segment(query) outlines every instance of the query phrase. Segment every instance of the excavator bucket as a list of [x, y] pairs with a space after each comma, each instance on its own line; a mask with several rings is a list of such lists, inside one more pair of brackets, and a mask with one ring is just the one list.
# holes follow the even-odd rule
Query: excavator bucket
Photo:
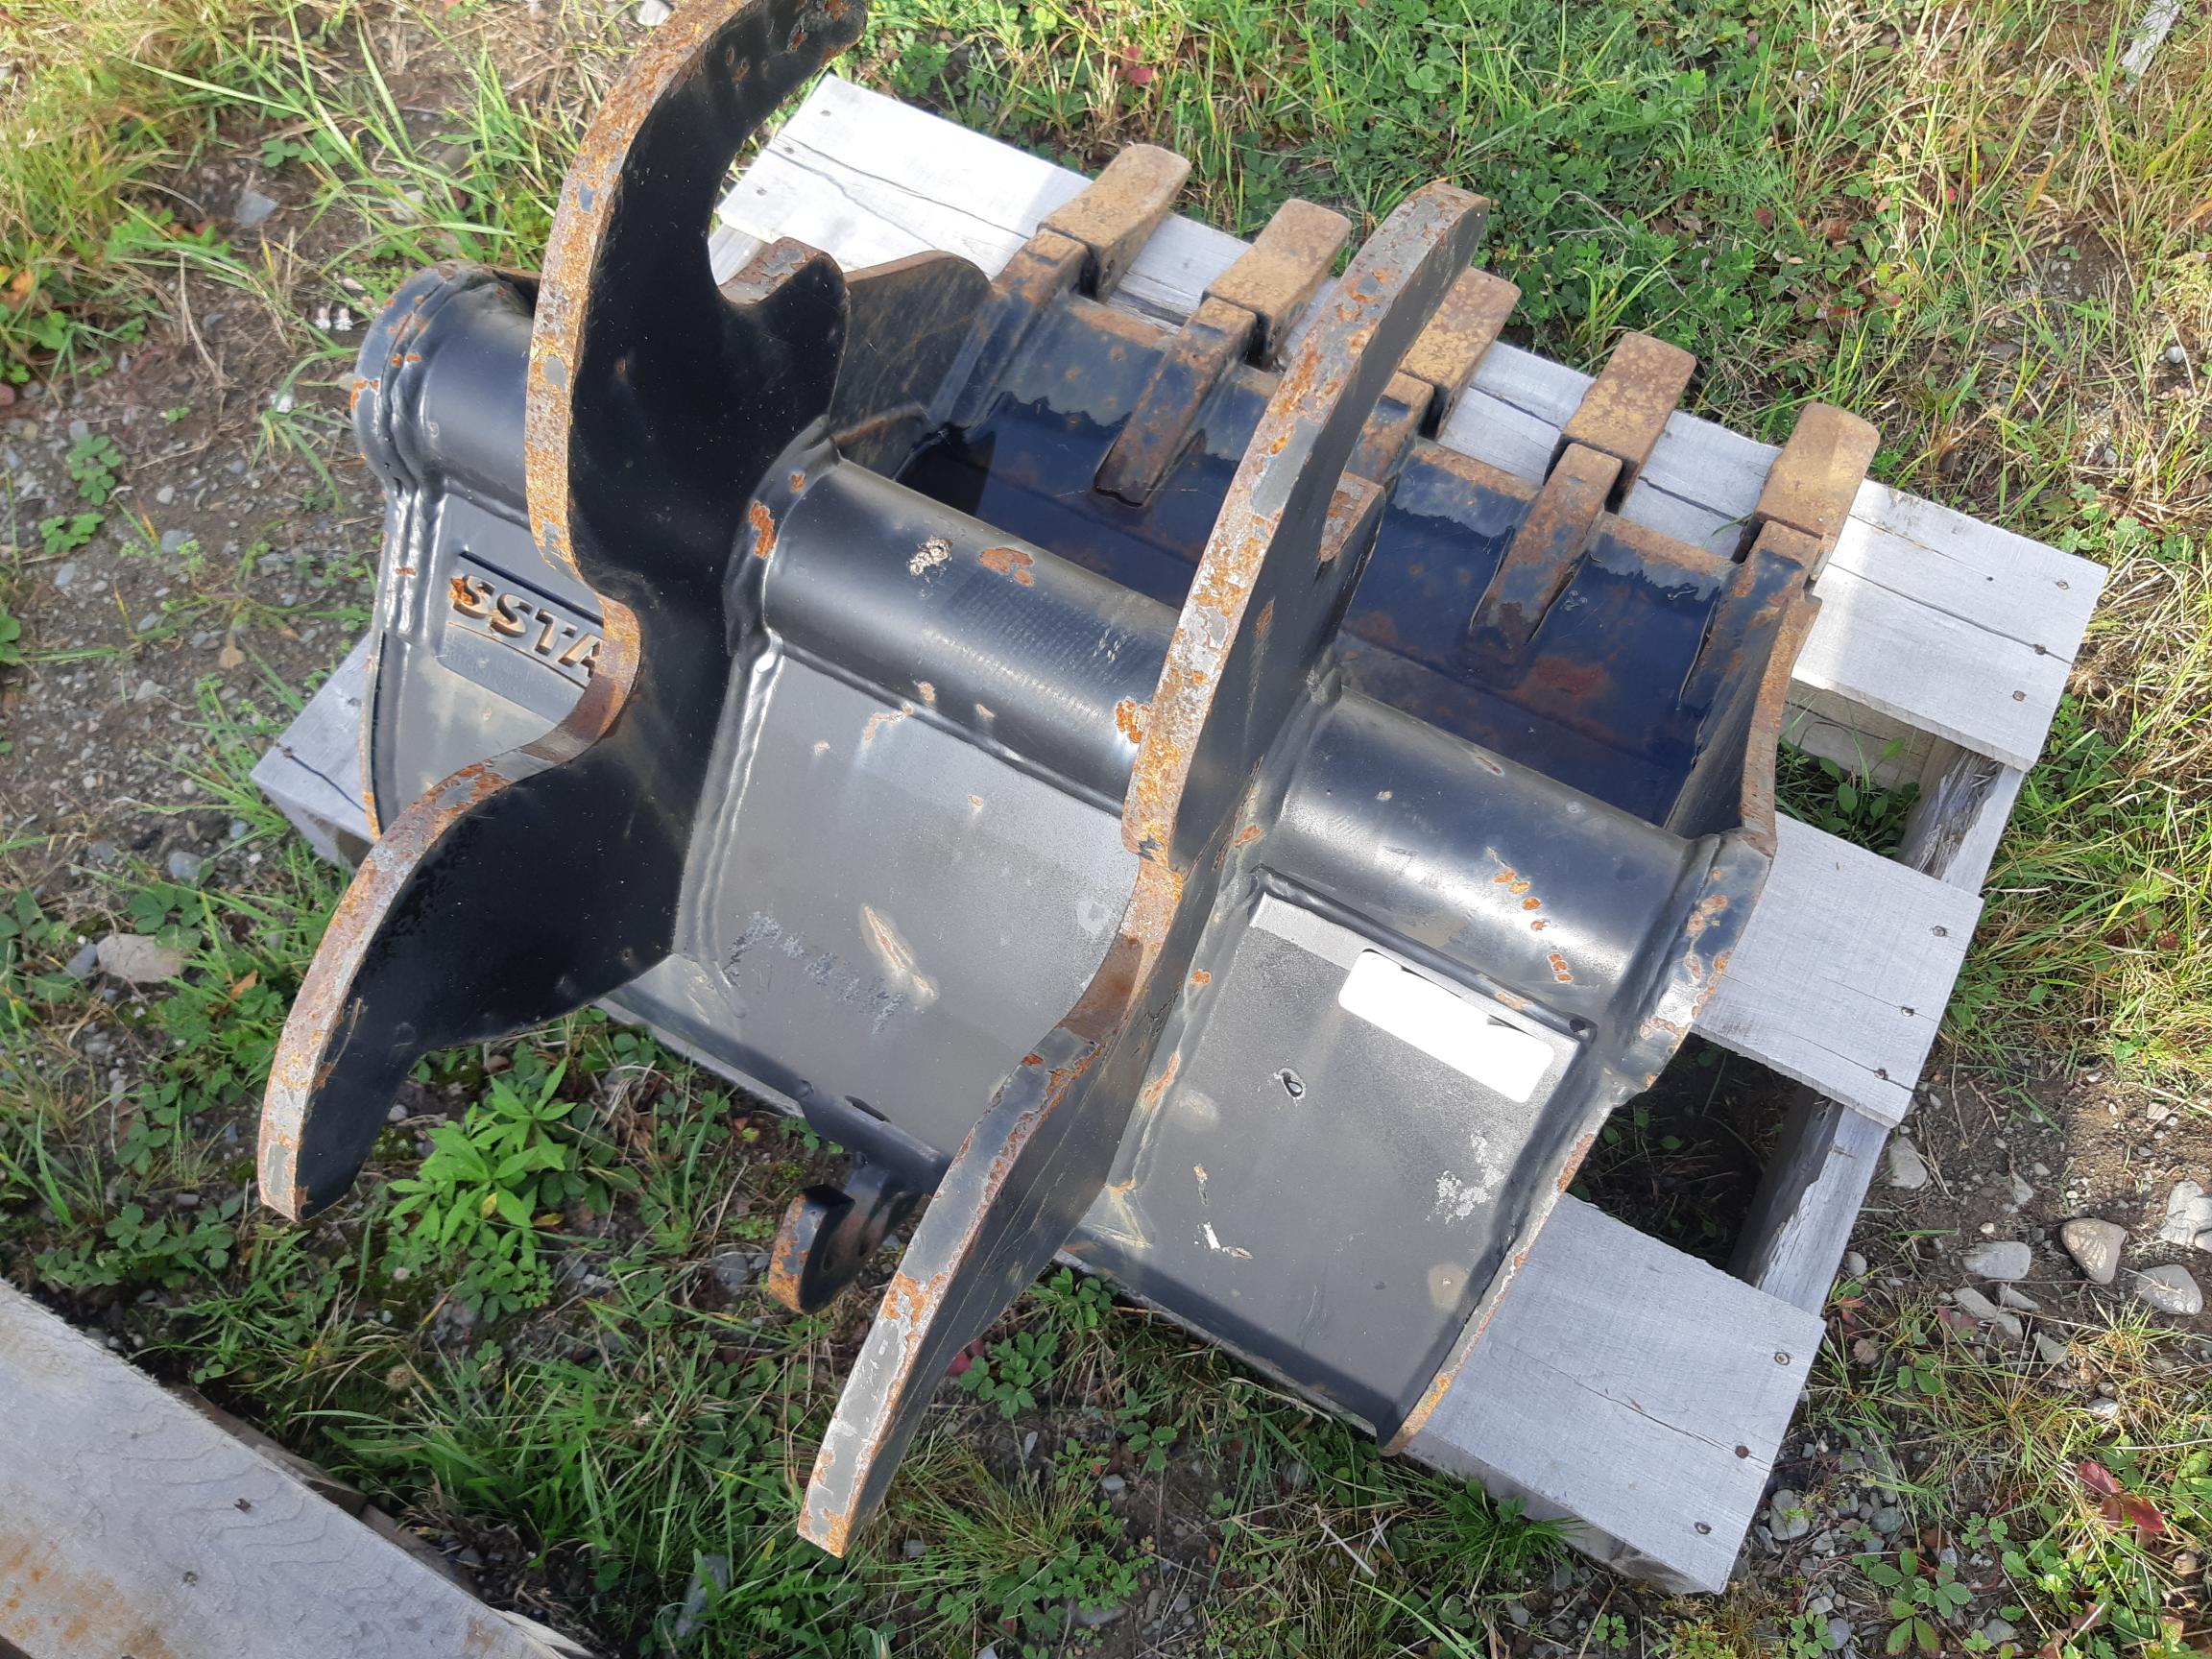
[[1807, 409], [1732, 557], [1683, 544], [1617, 516], [1695, 368], [1684, 351], [1629, 335], [1590, 387], [1540, 483], [1508, 476], [1432, 442], [1518, 299], [1511, 284], [1471, 268], [1488, 204], [1443, 182], [1414, 192], [1335, 273], [1352, 226], [1327, 208], [1291, 201], [1176, 328], [1109, 303], [1188, 172], [1167, 151], [1129, 148], [993, 275], [947, 252], [853, 272], [786, 240], [717, 286], [702, 235], [730, 160], [765, 117], [860, 30], [859, 0], [689, 0], [650, 40], [594, 121], [563, 190], [541, 275], [440, 265], [404, 285], [363, 347], [353, 419], [388, 501], [365, 767], [380, 830], [303, 984], [271, 1076], [259, 1152], [267, 1201], [302, 1217], [347, 1191], [412, 1066], [431, 1048], [498, 1037], [610, 996], [847, 1150], [847, 1179], [793, 1195], [769, 1281], [797, 1309], [827, 1304], [900, 1226], [911, 1233], [822, 1444], [799, 1529], [837, 1552], [877, 1507], [947, 1365], [1062, 1251], [1401, 1447], [1445, 1392], [1610, 1110], [1651, 1084], [1726, 964], [1770, 865], [1774, 747], [1815, 579], [1875, 445], [1871, 428], [1831, 408]]

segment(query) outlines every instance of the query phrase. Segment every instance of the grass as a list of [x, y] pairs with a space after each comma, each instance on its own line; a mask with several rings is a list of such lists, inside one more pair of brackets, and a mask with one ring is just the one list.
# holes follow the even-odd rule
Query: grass
[[[794, 1499], [863, 1309], [795, 1320], [719, 1285], [823, 1155], [635, 1036], [589, 1020], [435, 1062], [377, 1157], [385, 1181], [313, 1233], [277, 1225], [242, 1201], [252, 1099], [336, 886], [258, 799], [245, 771], [288, 709], [271, 687], [255, 709], [204, 697], [187, 775], [265, 856], [252, 885], [223, 890], [128, 868], [56, 916], [26, 887], [0, 904], [0, 1261], [164, 1373], [194, 1381], [489, 1562], [503, 1595], [642, 1652], [1060, 1653], [1087, 1639], [1079, 1618], [1145, 1595], [1190, 1599], [1208, 1654], [1491, 1654], [1562, 1557], [1557, 1529], [1407, 1466], [1071, 1274], [1033, 1291], [975, 1358], [859, 1556], [835, 1565], [789, 1538]], [[2111, 4], [1635, 0], [1617, 9], [1417, 0], [1094, 0], [1074, 6], [887, 0], [848, 72], [1081, 167], [1145, 138], [1193, 158], [1191, 211], [1246, 233], [1292, 193], [1375, 219], [1437, 174], [1496, 198], [1486, 261], [1525, 289], [1515, 326], [1537, 349], [1591, 367], [1623, 328], [1647, 328], [1699, 352], [1698, 408], [1768, 437], [1809, 397], [1843, 401], [1883, 426], [1886, 478], [2104, 561], [2113, 577], [2044, 760], [2025, 786], [1950, 1025], [1971, 1061], [2009, 1071], [2095, 1054], [2169, 1083], [2212, 1074], [2212, 26], [2191, 14], [2140, 85], [2117, 67], [2130, 14]], [[99, 374], [215, 283], [250, 306], [273, 344], [253, 441], [336, 466], [347, 443], [333, 392], [358, 336], [322, 318], [367, 315], [418, 264], [446, 256], [532, 265], [566, 156], [622, 49], [600, 12], [304, 0], [21, 0], [1, 15], [0, 379]], [[1879, 1455], [1925, 1544], [1859, 1538], [1831, 1576], [1907, 1647], [1969, 1649], [1998, 1613], [2064, 1659], [2161, 1651], [2202, 1624], [2176, 1559], [2212, 1534], [2201, 1374], [2140, 1319], [2075, 1332], [2069, 1366], [2116, 1389], [2117, 1416], [1978, 1357], [1921, 1297], [1871, 1288], [1842, 1299], [1801, 1427], [1827, 1446], [1806, 1482], [1844, 1480], [1836, 1452]], [[1696, 1604], [1611, 1586], [1560, 1640], [1566, 1649], [1695, 1658], [1823, 1651], [1811, 1583], [1762, 1580]], [[11, 631], [29, 562], [130, 528], [103, 497], [132, 460], [89, 446], [72, 464], [82, 501], [51, 527], [10, 520], [0, 565], [0, 673], [39, 645]], [[1792, 810], [1878, 850], [1901, 832], [1906, 796], [1791, 751], [1782, 782]], [[189, 952], [179, 983], [108, 1005], [61, 970], [77, 942], [114, 923]], [[179, 566], [170, 629], [256, 621], [239, 573], [146, 535], [138, 555]], [[271, 238], [205, 219], [195, 168], [218, 158], [303, 208]], [[146, 1064], [121, 1098], [62, 1034], [96, 1028]]]

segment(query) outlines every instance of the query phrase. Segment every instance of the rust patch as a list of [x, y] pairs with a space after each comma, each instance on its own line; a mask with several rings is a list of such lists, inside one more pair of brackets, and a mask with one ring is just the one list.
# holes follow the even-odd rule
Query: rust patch
[[1191, 987], [1201, 989], [1211, 984], [1213, 976], [1208, 971], [1201, 969], [1193, 969], [1189, 977], [1189, 981]]
[[918, 693], [926, 705], [934, 706], [937, 699], [936, 688], [932, 683], [926, 681], [917, 681], [916, 685]]
[[777, 537], [777, 530], [772, 515], [764, 503], [756, 498], [747, 509], [747, 517], [754, 535], [753, 556], [763, 561], [772, 558]]
[[1684, 930], [1690, 940], [1695, 940], [1729, 908], [1730, 899], [1725, 893], [1716, 892], [1698, 902], [1686, 920]]
[[809, 1199], [804, 1194], [793, 1199], [785, 1212], [773, 1243], [765, 1284], [768, 1293], [781, 1306], [794, 1312], [805, 1312], [803, 1284], [807, 1251], [801, 1240], [802, 1225], [809, 1206]]
[[868, 747], [881, 731], [908, 717], [913, 711], [913, 705], [902, 702], [896, 709], [879, 710], [870, 715], [864, 723], [859, 741], [862, 748]]
[[1555, 981], [1561, 983], [1571, 983], [1573, 978], [1567, 960], [1562, 953], [1555, 951], [1551, 953], [1548, 959]]
[[978, 563], [985, 568], [1000, 575], [1009, 577], [1021, 586], [1029, 587], [1034, 586], [1033, 558], [1026, 550], [1009, 546], [994, 546], [983, 549], [978, 555]]
[[1142, 1091], [1141, 1100], [1146, 1107], [1157, 1107], [1172, 1084], [1179, 1069], [1180, 1051], [1170, 1054], [1166, 1067]]
[[1114, 713], [1117, 729], [1131, 744], [1141, 744], [1143, 736], [1143, 719], [1150, 706], [1130, 698], [1123, 698], [1115, 705]]

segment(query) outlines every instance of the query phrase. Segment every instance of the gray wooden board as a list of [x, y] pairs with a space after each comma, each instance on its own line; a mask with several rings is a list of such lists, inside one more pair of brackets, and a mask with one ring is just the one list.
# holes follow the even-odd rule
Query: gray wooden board
[[555, 1659], [555, 1649], [509, 1622], [12, 1286], [0, 1285], [0, 1649], [11, 1646], [35, 1659], [138, 1654], [143, 1659], [297, 1659], [344, 1654], [364, 1659]]
[[1433, 1466], [1479, 1479], [1492, 1493], [1523, 1497], [1539, 1517], [1572, 1516], [1586, 1529], [1576, 1540], [1598, 1557], [1674, 1589], [1716, 1590], [1724, 1585], [1821, 1338], [1824, 1322], [1572, 1199], [1561, 1201], [1518, 1280], [1410, 1451]]
[[1750, 922], [1695, 1024], [1700, 1035], [1859, 1108], [1887, 1126], [1901, 1121], [1940, 1022], [1982, 906], [1978, 895], [1861, 849], [1794, 819], [1779, 817], [1775, 862]]
[[[1795, 670], [1800, 686], [1829, 691], [2019, 768], [2032, 765], [2104, 576], [2101, 566], [1869, 481], [1818, 586], [1823, 607]], [[751, 244], [792, 236], [854, 268], [933, 248], [959, 252], [996, 274], [1046, 213], [1085, 186], [1084, 177], [847, 82], [825, 79], [733, 186], [721, 206], [717, 263], [732, 269]], [[1752, 507], [1776, 450], [1714, 423], [1678, 412], [1624, 507], [1628, 517], [1705, 544], [1734, 546], [1735, 529]], [[1540, 477], [1589, 376], [1503, 344], [1488, 353], [1441, 441], [1523, 476]], [[1115, 302], [1162, 320], [1180, 321], [1245, 244], [1179, 216], [1167, 220], [1133, 264]]]
[[296, 720], [255, 764], [251, 781], [280, 806], [321, 858], [350, 865], [358, 860], [358, 846], [369, 839], [360, 747], [363, 700], [367, 693], [368, 662], [373, 635], [358, 640]]
[[1768, 1160], [1743, 1229], [1731, 1270], [1736, 1277], [1791, 1305], [1815, 1314], [1822, 1309], [1887, 1138], [1887, 1128], [1849, 1107], [1803, 1090]]

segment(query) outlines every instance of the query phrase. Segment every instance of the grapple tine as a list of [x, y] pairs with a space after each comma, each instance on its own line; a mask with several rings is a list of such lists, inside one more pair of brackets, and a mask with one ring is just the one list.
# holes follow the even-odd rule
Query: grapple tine
[[1075, 1005], [1004, 1083], [952, 1163], [890, 1286], [829, 1427], [806, 1496], [801, 1534], [837, 1554], [879, 1503], [951, 1357], [992, 1324], [1065, 1243], [1100, 1190], [1176, 1008], [1236, 831], [1236, 810], [1264, 756], [1308, 692], [1308, 677], [1361, 561], [1357, 556], [1325, 560], [1333, 506], [1365, 420], [1397, 363], [1474, 251], [1483, 224], [1479, 198], [1433, 184], [1405, 204], [1351, 263], [1334, 307], [1305, 337], [1253, 435], [1207, 543], [1147, 711], [1122, 815], [1123, 841], [1140, 855], [1136, 885], [1103, 961]]
[[[714, 288], [702, 233], [724, 168], [761, 119], [858, 32], [860, 6], [833, 0], [693, 0], [648, 42], [593, 120], [560, 197], [531, 342], [523, 445], [532, 533], [544, 559], [597, 588], [605, 601], [605, 637], [587, 694], [545, 737], [454, 774], [400, 814], [361, 867], [313, 960], [274, 1058], [259, 1135], [259, 1174], [266, 1202], [295, 1218], [327, 1206], [352, 1182], [414, 1061], [437, 1046], [502, 1035], [569, 1011], [630, 981], [669, 952], [690, 829], [731, 661], [718, 615], [723, 557], [742, 522], [755, 479], [830, 403], [843, 323], [843, 283], [833, 264], [791, 243], [765, 252], [733, 300]], [[455, 890], [477, 896], [469, 908], [436, 902]], [[487, 930], [518, 954], [483, 950]]]

